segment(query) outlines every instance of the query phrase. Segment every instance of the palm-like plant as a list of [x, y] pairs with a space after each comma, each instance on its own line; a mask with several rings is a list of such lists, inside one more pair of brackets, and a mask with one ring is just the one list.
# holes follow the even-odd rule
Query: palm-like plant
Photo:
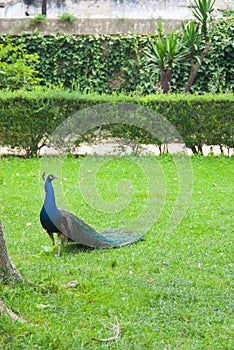
[[183, 59], [186, 53], [181, 44], [181, 42], [178, 34], [172, 32], [168, 35], [160, 36], [153, 41], [151, 41], [151, 46], [152, 52], [147, 50], [146, 52], [148, 59], [151, 63], [151, 65], [158, 64], [161, 69], [165, 71], [172, 68], [175, 64]]
[[187, 50], [183, 47], [178, 33], [171, 32], [170, 34], [164, 36], [162, 29], [161, 23], [159, 20], [158, 25], [158, 36], [155, 40], [151, 40], [151, 44], [149, 48], [145, 50], [147, 61], [148, 68], [152, 69], [152, 76], [158, 73], [157, 67], [161, 68], [160, 69], [160, 80], [159, 84], [162, 88], [164, 93], [169, 92], [169, 85], [172, 77], [171, 72], [172, 68], [179, 62], [184, 59], [187, 54]]
[[211, 14], [214, 10], [214, 5], [216, 0], [195, 0], [195, 5], [196, 5], [195, 9], [192, 12], [195, 18], [197, 19], [201, 26], [201, 31], [204, 36], [204, 37], [207, 42], [208, 36], [207, 37], [208, 32], [208, 25], [211, 18]]
[[[193, 83], [196, 78], [198, 71], [211, 45], [208, 34], [209, 24], [211, 18], [211, 14], [214, 10], [214, 5], [216, 0], [195, 0], [195, 4], [196, 6], [193, 12], [194, 17], [198, 20], [198, 25], [197, 29], [191, 27], [184, 32], [184, 35], [188, 37], [191, 44], [195, 40], [197, 33], [199, 36], [199, 30], [201, 30], [200, 43], [204, 37], [206, 44], [202, 52], [199, 57], [196, 57], [195, 51], [193, 52], [191, 72], [186, 86], [183, 92], [187, 93], [190, 89]], [[197, 62], [196, 65], [193, 64], [194, 62], [193, 58], [197, 58]]]
[[[188, 92], [190, 89], [197, 75], [197, 73], [210, 47], [209, 36], [208, 37], [209, 22], [211, 18], [211, 14], [214, 10], [214, 5], [216, 0], [195, 0], [195, 4], [196, 6], [193, 12], [194, 17], [198, 20], [198, 24], [192, 21], [186, 25], [182, 23], [182, 30], [183, 38], [177, 33], [172, 32], [166, 36], [163, 32], [162, 27], [162, 22], [158, 20], [158, 35], [156, 39], [151, 41], [151, 45], [145, 51], [147, 59], [147, 68], [152, 70], [152, 76], [158, 73], [158, 67], [160, 70], [160, 80], [159, 84], [162, 88], [164, 93], [169, 91], [169, 86], [172, 76], [171, 71], [179, 62], [189, 58], [191, 65], [191, 72], [186, 86], [184, 92]], [[201, 44], [204, 39], [206, 44], [204, 49], [201, 54]]]
[[197, 53], [202, 40], [200, 33], [199, 25], [193, 21], [191, 21], [186, 24], [186, 25], [182, 22], [181, 26], [182, 26], [183, 41], [184, 45], [188, 48], [189, 52], [189, 56], [192, 57], [196, 56]]

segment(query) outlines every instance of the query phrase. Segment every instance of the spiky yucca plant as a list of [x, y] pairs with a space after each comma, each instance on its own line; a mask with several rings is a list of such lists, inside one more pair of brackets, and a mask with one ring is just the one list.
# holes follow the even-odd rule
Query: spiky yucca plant
[[209, 22], [211, 18], [211, 14], [214, 10], [214, 5], [216, 0], [195, 0], [195, 4], [196, 6], [192, 13], [196, 19], [197, 19], [201, 26], [201, 31], [206, 41], [208, 40], [208, 28]]

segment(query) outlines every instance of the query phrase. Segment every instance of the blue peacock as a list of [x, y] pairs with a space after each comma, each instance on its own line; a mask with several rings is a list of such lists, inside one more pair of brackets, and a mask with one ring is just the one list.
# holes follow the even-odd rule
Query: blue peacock
[[[57, 178], [53, 175], [49, 174], [46, 179], [45, 184], [45, 191], [46, 193], [44, 203], [40, 213], [40, 221], [42, 226], [47, 232], [52, 242], [53, 249], [55, 244], [54, 233], [57, 233], [58, 237], [58, 256], [60, 255], [61, 245], [61, 240], [63, 235], [68, 240], [79, 243], [81, 245], [93, 248], [112, 248], [131, 244], [143, 239], [143, 235], [124, 230], [107, 230], [100, 233], [73, 214], [65, 210], [57, 208], [55, 199], [54, 190], [52, 185], [52, 181]], [[43, 174], [43, 179], [45, 179], [45, 174]]]

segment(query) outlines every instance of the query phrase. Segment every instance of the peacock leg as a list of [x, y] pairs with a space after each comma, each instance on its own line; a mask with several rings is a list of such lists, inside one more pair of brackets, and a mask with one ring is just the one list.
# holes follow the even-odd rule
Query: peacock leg
[[53, 233], [49, 233], [48, 231], [48, 234], [50, 238], [52, 243], [53, 249], [54, 251], [55, 242], [54, 238]]
[[60, 256], [61, 244], [62, 234], [60, 233], [58, 233], [58, 258]]

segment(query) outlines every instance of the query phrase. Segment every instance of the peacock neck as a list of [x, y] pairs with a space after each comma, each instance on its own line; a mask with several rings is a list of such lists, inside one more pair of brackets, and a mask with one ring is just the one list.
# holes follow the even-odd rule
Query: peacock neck
[[51, 182], [47, 180], [45, 184], [45, 188], [46, 194], [44, 204], [45, 210], [46, 208], [47, 213], [53, 216], [55, 216], [59, 215], [59, 211], [56, 205], [54, 193], [54, 190]]

